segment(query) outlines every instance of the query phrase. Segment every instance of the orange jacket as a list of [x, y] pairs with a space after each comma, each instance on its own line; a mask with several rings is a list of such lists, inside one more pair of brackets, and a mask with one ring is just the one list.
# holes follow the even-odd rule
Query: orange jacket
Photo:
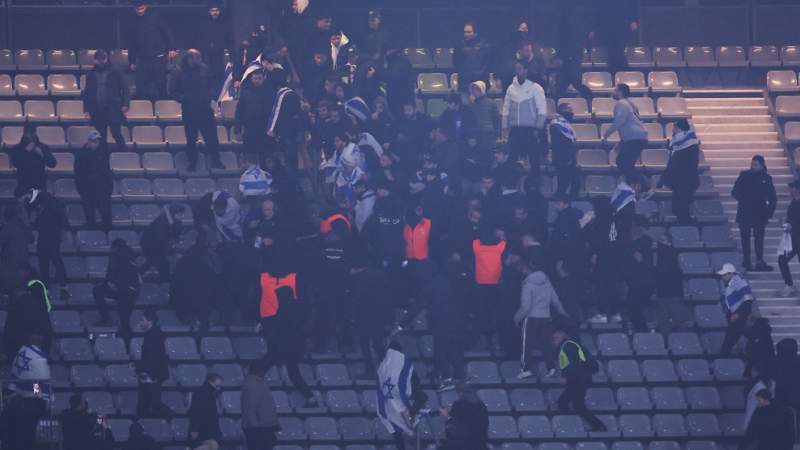
[[477, 284], [490, 285], [498, 284], [502, 273], [502, 255], [506, 247], [506, 241], [501, 241], [495, 245], [484, 245], [477, 239], [473, 241], [473, 251], [475, 258], [475, 279]]
[[352, 226], [348, 217], [340, 213], [336, 213], [324, 219], [320, 224], [320, 231], [322, 234], [326, 234], [330, 233], [332, 229], [331, 226], [333, 222], [340, 219], [345, 221], [347, 227], [350, 231]]
[[276, 290], [281, 287], [287, 286], [292, 288], [293, 293], [296, 299], [297, 294], [296, 287], [296, 273], [291, 273], [283, 277], [277, 278], [266, 272], [263, 272], [260, 278], [261, 291], [260, 314], [260, 318], [271, 317], [276, 315], [280, 305], [276, 294]]
[[431, 221], [424, 217], [413, 229], [407, 224], [404, 226], [403, 235], [406, 245], [406, 258], [412, 260], [424, 260], [429, 258], [429, 239], [431, 227]]

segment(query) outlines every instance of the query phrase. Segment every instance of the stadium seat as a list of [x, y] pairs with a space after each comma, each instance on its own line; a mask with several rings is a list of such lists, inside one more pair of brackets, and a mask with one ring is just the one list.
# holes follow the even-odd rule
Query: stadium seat
[[[669, 159], [669, 152], [665, 149], [644, 149], [641, 156], [642, 166], [649, 170], [661, 170], [665, 169]], [[656, 123], [645, 123], [649, 135], [648, 140], [650, 142], [657, 140], [650, 137], [658, 137], [656, 133], [660, 130], [660, 124]]]
[[243, 337], [237, 337], [232, 340], [233, 347], [238, 357], [245, 360], [253, 360], [258, 359], [264, 356], [266, 352], [266, 344], [262, 337], [258, 336], [245, 336]]
[[704, 354], [697, 334], [689, 332], [673, 332], [668, 335], [668, 346], [671, 354], [675, 356], [695, 356]]
[[688, 119], [691, 115], [688, 109], [688, 106], [684, 98], [676, 97], [663, 97], [658, 99], [658, 113], [663, 120], [667, 120]]
[[628, 66], [632, 68], [651, 68], [655, 66], [652, 53], [649, 47], [626, 47], [624, 52], [627, 60]]
[[704, 328], [722, 328], [726, 326], [727, 322], [723, 313], [720, 305], [716, 304], [714, 305], [701, 305], [695, 306], [695, 319], [699, 327]]
[[182, 364], [178, 365], [175, 373], [176, 379], [179, 385], [186, 388], [193, 388], [201, 386], [205, 382], [205, 378], [207, 374], [207, 366], [200, 364]]
[[435, 48], [433, 54], [433, 60], [435, 65], [437, 69], [444, 70], [451, 70], [455, 68], [453, 61], [454, 48]]
[[744, 364], [740, 359], [729, 359], [714, 359], [713, 366], [714, 375], [717, 380], [722, 382], [729, 381], [744, 381], [744, 373], [745, 369]]
[[586, 399], [586, 403], [588, 408], [594, 411], [616, 411], [618, 408], [617, 402], [613, 392], [610, 388], [598, 387], [594, 387], [587, 390]]
[[594, 116], [595, 120], [611, 120], [613, 117], [613, 111], [615, 103], [615, 100], [609, 97], [596, 97], [592, 99], [591, 107], [592, 113]]
[[800, 96], [778, 96], [776, 100], [775, 108], [778, 118], [796, 118], [800, 117]]
[[450, 90], [446, 74], [440, 73], [423, 73], [418, 75], [417, 86], [421, 94], [426, 95], [447, 94]]
[[784, 128], [784, 135], [787, 143], [792, 144], [796, 144], [800, 143], [800, 122], [793, 121], [785, 123]]
[[114, 364], [106, 367], [106, 377], [110, 387], [115, 388], [128, 388], [138, 386], [139, 377], [134, 368], [131, 364]]
[[683, 437], [687, 435], [687, 432], [683, 416], [679, 414], [659, 414], [654, 415], [652, 419], [653, 428], [657, 437]]
[[628, 99], [637, 109], [640, 117], [644, 120], [650, 120], [658, 118], [652, 99], [648, 97], [632, 97]]
[[342, 435], [343, 440], [350, 442], [353, 441], [368, 441], [374, 438], [369, 420], [363, 417], [345, 417], [338, 420], [339, 429]]
[[583, 169], [602, 170], [611, 168], [608, 157], [608, 152], [601, 149], [580, 149], [577, 154], [577, 165]]
[[[13, 100], [0, 100], [0, 122], [25, 122], [25, 116], [23, 113], [22, 106], [19, 101]], [[4, 136], [3, 143], [9, 146], [10, 142], [5, 139], [5, 134], [8, 127], [4, 127], [3, 132]]]
[[674, 411], [684, 411], [687, 407], [683, 392], [679, 387], [670, 386], [668, 387], [653, 387], [650, 392], [652, 396], [653, 402], [656, 410], [661, 411], [665, 411], [669, 410]]
[[711, 270], [710, 261], [709, 263], [708, 255], [704, 253], [681, 253], [679, 256], [679, 262], [682, 270], [685, 275], [706, 274], [710, 274]]
[[47, 70], [48, 68], [45, 62], [43, 50], [38, 49], [20, 49], [15, 52], [14, 59], [18, 71], [23, 72], [42, 72]]
[[55, 97], [70, 96], [79, 96], [82, 92], [74, 75], [68, 74], [50, 74], [47, 79], [47, 85], [50, 91], [50, 95]]
[[129, 432], [132, 422], [130, 419], [116, 418], [107, 419], [107, 424], [117, 442], [124, 442], [128, 441], [130, 437]]
[[46, 62], [50, 71], [59, 72], [71, 72], [78, 71], [80, 67], [78, 63], [75, 51], [70, 49], [54, 49], [46, 51]]
[[640, 356], [664, 356], [668, 354], [664, 344], [664, 339], [661, 334], [647, 333], [636, 333], [633, 337], [633, 344], [636, 354]]
[[127, 49], [113, 49], [108, 52], [108, 56], [109, 62], [113, 65], [123, 69], [127, 68], [130, 64], [129, 57], [129, 53]]
[[[515, 411], [520, 412], [538, 412], [545, 411], [547, 408], [542, 392], [538, 389], [533, 389], [524, 388], [520, 389], [513, 389], [510, 393], [510, 399]], [[521, 426], [520, 429], [522, 431]]]
[[648, 92], [648, 88], [645, 81], [644, 75], [642, 72], [634, 71], [627, 71], [623, 72], [616, 72], [614, 78], [614, 85], [624, 84], [628, 85], [632, 94], [643, 94]]
[[93, 365], [72, 365], [69, 374], [69, 378], [74, 386], [78, 388], [98, 389], [106, 387], [106, 380], [104, 372], [99, 366]]
[[14, 61], [13, 51], [6, 49], [0, 49], [0, 71], [8, 72], [12, 72], [16, 71], [16, 65]]
[[793, 70], [772, 70], [767, 73], [767, 88], [772, 93], [795, 93], [800, 92], [800, 86], [798, 86], [798, 82], [797, 73]]
[[653, 52], [654, 60], [656, 67], [663, 68], [678, 68], [687, 66], [683, 56], [683, 50], [679, 47], [654, 47]]
[[325, 403], [333, 413], [359, 413], [363, 411], [359, 401], [359, 396], [355, 391], [349, 390], [337, 390], [333, 391], [328, 391], [325, 395]]
[[16, 94], [13, 88], [13, 84], [12, 80], [10, 76], [6, 74], [0, 74], [0, 97], [12, 97], [16, 95]]
[[718, 46], [716, 49], [716, 58], [720, 67], [729, 67], [744, 68], [748, 67], [747, 53], [743, 46]]
[[19, 74], [14, 77], [14, 84], [17, 95], [24, 97], [38, 97], [47, 96], [48, 92], [46, 86], [43, 76], [38, 74]]
[[717, 67], [717, 62], [715, 58], [714, 48], [707, 46], [690, 46], [685, 48], [685, 58], [688, 67], [707, 68]]
[[685, 446], [685, 450], [718, 450], [719, 448], [715, 442], [711, 441], [688, 441]]
[[141, 165], [139, 155], [135, 153], [127, 152], [114, 152], [110, 154], [110, 166], [113, 173], [120, 176], [131, 176], [144, 175], [145, 172]]
[[624, 414], [619, 417], [619, 428], [624, 438], [650, 438], [654, 436], [654, 433], [648, 416], [643, 414]]
[[181, 106], [177, 101], [171, 100], [157, 100], [155, 103], [155, 114], [159, 122], [180, 122], [182, 119], [182, 111]]
[[156, 120], [153, 109], [152, 103], [148, 100], [131, 100], [128, 111], [125, 114], [128, 121], [136, 123], [147, 122], [152, 122]]
[[484, 361], [472, 361], [467, 362], [466, 371], [467, 376], [471, 379], [474, 384], [482, 385], [483, 384], [499, 384], [501, 381], [497, 366], [494, 362]]
[[79, 100], [59, 100], [56, 104], [56, 113], [60, 122], [65, 123], [80, 123], [88, 120], [88, 116], [83, 107], [83, 102]]
[[609, 72], [586, 72], [582, 74], [582, 83], [590, 89], [593, 94], [609, 94], [614, 90], [611, 75]]
[[161, 128], [159, 126], [151, 125], [141, 125], [133, 127], [132, 133], [132, 140], [138, 148], [159, 148], [164, 147], [165, 143]]
[[228, 337], [205, 337], [201, 339], [200, 346], [200, 352], [204, 360], [211, 361], [225, 361], [234, 359], [235, 357], [232, 344]]
[[739, 413], [733, 414], [721, 414], [718, 419], [720, 427], [724, 436], [731, 437], [739, 437], [744, 434], [743, 425], [744, 423], [743, 414]]
[[349, 376], [347, 368], [344, 364], [320, 364], [316, 366], [316, 378], [320, 381], [323, 386], [350, 386], [352, 383]]
[[108, 415], [116, 413], [116, 409], [114, 406], [111, 394], [107, 392], [89, 391], [81, 394], [84, 399], [87, 403], [90, 411], [92, 411], [98, 414]]
[[710, 381], [713, 379], [711, 375], [709, 366], [707, 361], [699, 359], [682, 359], [677, 362], [678, 374], [683, 382], [705, 382]]
[[168, 337], [166, 341], [166, 350], [171, 360], [195, 360], [200, 359], [194, 339], [187, 337]]
[[601, 47], [592, 47], [590, 51], [590, 57], [593, 68], [597, 69], [601, 69], [608, 68], [609, 57], [607, 48]]
[[132, 201], [154, 201], [154, 196], [152, 190], [150, 180], [143, 178], [127, 178], [120, 181], [120, 193], [125, 200]]
[[606, 370], [611, 381], [615, 383], [641, 383], [642, 379], [642, 375], [640, 371], [638, 363], [634, 360], [612, 360], [608, 362]]
[[154, 195], [158, 201], [184, 201], [187, 199], [187, 195], [185, 194], [183, 181], [181, 179], [173, 178], [158, 178], [153, 181], [152, 186]]
[[622, 411], [648, 411], [653, 409], [653, 406], [650, 400], [650, 396], [647, 388], [641, 387], [622, 387], [617, 390], [617, 400]]
[[335, 419], [328, 417], [310, 417], [305, 420], [305, 428], [308, 434], [308, 438], [312, 441], [327, 441], [340, 439], [338, 428]]
[[[589, 110], [587, 102], [584, 98], [559, 98], [557, 104], [560, 105], [563, 103], [568, 103], [571, 105], [574, 115], [574, 120], [583, 120], [591, 118], [591, 114]], [[580, 125], [579, 123], [574, 125]]]
[[700, 238], [700, 234], [698, 228], [693, 226], [674, 226], [669, 229], [673, 237], [673, 243], [675, 247], [680, 250], [691, 249], [702, 249], [704, 246]]
[[609, 357], [632, 356], [633, 354], [627, 336], [622, 333], [606, 333], [598, 335], [598, 349], [601, 355], [605, 357]]
[[186, 180], [185, 187], [185, 191], [191, 201], [199, 199], [208, 193], [213, 192], [216, 188], [214, 181], [208, 178], [192, 178]]
[[587, 193], [597, 195], [611, 195], [618, 184], [613, 176], [605, 176], [591, 175], [586, 177], [585, 182], [585, 189]]
[[573, 124], [573, 127], [576, 139], [576, 143], [580, 146], [585, 147], [594, 147], [600, 144], [600, 139], [599, 132], [596, 125], [591, 123], [587, 124], [580, 123], [576, 124]]
[[648, 85], [654, 94], [663, 94], [680, 93], [682, 89], [676, 73], [672, 71], [653, 71], [648, 74]]
[[689, 405], [692, 410], [699, 411], [708, 410], [713, 411], [722, 409], [722, 401], [719, 395], [717, 388], [712, 386], [691, 386], [686, 388], [686, 397]]
[[152, 437], [158, 442], [171, 442], [173, 439], [173, 433], [172, 429], [167, 421], [163, 419], [149, 418], [142, 418], [137, 421], [144, 429], [144, 433]]
[[643, 361], [641, 366], [644, 377], [648, 382], [661, 383], [673, 383], [679, 381], [672, 361], [665, 359], [658, 359], [656, 360], [647, 360]]
[[429, 50], [425, 48], [407, 48], [403, 50], [411, 63], [413, 68], [418, 69], [432, 69], [436, 66], [434, 60]]
[[784, 67], [796, 67], [800, 66], [800, 46], [796, 45], [786, 45], [781, 47], [781, 60]]
[[79, 362], [94, 361], [94, 355], [89, 340], [85, 338], [64, 338], [56, 341], [56, 348], [62, 360], [69, 362]]
[[773, 45], [755, 45], [748, 48], [748, 60], [752, 68], [753, 67], [780, 67], [781, 63], [779, 49]]

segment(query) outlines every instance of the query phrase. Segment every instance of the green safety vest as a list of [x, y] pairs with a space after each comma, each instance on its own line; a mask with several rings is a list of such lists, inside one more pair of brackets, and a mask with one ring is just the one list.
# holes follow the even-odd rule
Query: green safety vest
[[45, 284], [41, 281], [37, 279], [35, 279], [28, 282], [27, 287], [30, 288], [37, 284], [41, 285], [43, 289], [45, 301], [47, 306], [47, 309], [48, 313], [52, 311], [52, 306], [50, 302], [47, 288]]
[[574, 345], [578, 348], [578, 355], [581, 362], [586, 362], [586, 357], [584, 352], [581, 346], [577, 343], [571, 340], [566, 340], [562, 345], [559, 354], [559, 366], [561, 370], [562, 370], [569, 366], [570, 362], [569, 358], [566, 353], [564, 349], [565, 346], [570, 343]]

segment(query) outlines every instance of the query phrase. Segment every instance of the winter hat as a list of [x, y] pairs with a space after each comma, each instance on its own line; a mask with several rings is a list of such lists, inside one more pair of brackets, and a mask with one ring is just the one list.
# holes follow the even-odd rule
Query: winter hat
[[765, 161], [765, 159], [762, 155], [758, 154], [757, 154], [752, 157], [753, 162], [754, 161], [758, 161], [766, 170], [767, 167]]
[[485, 95], [486, 93], [486, 83], [483, 81], [479, 80], [474, 82], [470, 85], [477, 87], [481, 93], [481, 95]]

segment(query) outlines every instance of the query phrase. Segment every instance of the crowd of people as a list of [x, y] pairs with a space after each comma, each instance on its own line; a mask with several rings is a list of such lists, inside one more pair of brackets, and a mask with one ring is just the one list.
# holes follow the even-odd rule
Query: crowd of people
[[[637, 215], [636, 204], [664, 185], [672, 191], [672, 209], [680, 224], [694, 224], [690, 206], [699, 181], [700, 144], [687, 120], [674, 122], [669, 164], [655, 185], [636, 166], [648, 135], [626, 84], [615, 86], [613, 123], [603, 137], [604, 147], [615, 132], [621, 139], [615, 150], [619, 181], [612, 195], [592, 195], [590, 212], [572, 205], [582, 193], [572, 108], [561, 103], [554, 117], [548, 118], [546, 96], [564, 96], [570, 85], [587, 98], [592, 93], [580, 83], [581, 50], [595, 39], [595, 30], [577, 25], [571, 1], [559, 12], [560, 36], [555, 56], [545, 58], [523, 20], [507, 44], [492, 46], [474, 23], [466, 23], [454, 54], [459, 89], [446, 99], [447, 109], [435, 120], [416, 108], [415, 75], [408, 57], [394, 42], [380, 11], [370, 11], [363, 33], [342, 31], [325, 12], [304, 10], [295, 1], [271, 30], [260, 26], [232, 52], [227, 68], [223, 50], [233, 48], [220, 5], [210, 7], [208, 30], [169, 75], [165, 60], [175, 56], [168, 26], [147, 4], [139, 1], [129, 48], [137, 98], [173, 98], [182, 105], [189, 173], [199, 169], [198, 134], [202, 136], [210, 168], [222, 169], [214, 115], [222, 98], [237, 98], [234, 131], [242, 140], [242, 172], [238, 193], [215, 189], [190, 206], [195, 238], [186, 252], [179, 252], [178, 241], [188, 228], [186, 206], [167, 203], [141, 236], [141, 259], [123, 238], [112, 241], [106, 277], [92, 289], [102, 325], [116, 327], [121, 337], [144, 332], [139, 374], [138, 417], [172, 417], [172, 411], [161, 402], [161, 386], [169, 377], [168, 358], [156, 311], [148, 308], [137, 325], [130, 322], [144, 279], [169, 284], [170, 301], [179, 319], [201, 335], [213, 324], [250, 325], [267, 341], [266, 357], [250, 365], [242, 394], [242, 425], [250, 449], [272, 448], [279, 423], [265, 374], [281, 365], [310, 408], [319, 402], [298, 368], [308, 352], [362, 352], [365, 368], [360, 377], [378, 380], [379, 414], [401, 450], [420, 417], [442, 415], [449, 421], [442, 449], [486, 449], [489, 414], [467, 382], [463, 354], [470, 349], [498, 351], [521, 362], [518, 378], [565, 376], [566, 388], [557, 403], [560, 411], [575, 411], [597, 432], [606, 426], [586, 408], [585, 395], [599, 364], [577, 338], [581, 324], [618, 324], [633, 332], [678, 330], [691, 320], [683, 303], [682, 272], [670, 233], [654, 238], [646, 232], [650, 218]], [[63, 297], [69, 296], [60, 245], [67, 221], [63, 203], [47, 190], [46, 167], [55, 167], [55, 157], [28, 126], [19, 145], [9, 152], [17, 171], [19, 204], [5, 208], [0, 238], [0, 280], [10, 299], [4, 349], [20, 380], [46, 380], [52, 331], [48, 289], [51, 263]], [[784, 449], [787, 408], [800, 406], [795, 386], [800, 364], [793, 341], [782, 341], [774, 354], [768, 321], [751, 317], [754, 296], [743, 274], [729, 263], [718, 273], [726, 285], [722, 303], [730, 321], [721, 353], [729, 354], [741, 336], [747, 336], [747, 376], [755, 383], [748, 396], [747, 441], [758, 441], [759, 448]], [[75, 180], [89, 228], [112, 229], [108, 131], [121, 152], [126, 148], [120, 131], [131, 95], [122, 75], [101, 49], [87, 78], [83, 102], [95, 128], [75, 159]], [[775, 192], [761, 155], [733, 188], [744, 247], [744, 270], [772, 270], [763, 260], [764, 228], [775, 209]], [[393, 337], [409, 329], [424, 309], [433, 335], [433, 373], [438, 391], [457, 390], [460, 398], [449, 410], [429, 411], [411, 362]], [[211, 373], [191, 399], [189, 434], [195, 449], [215, 450], [222, 439], [216, 405], [224, 379]], [[88, 412], [86, 401], [76, 394], [61, 417], [66, 449], [112, 448], [114, 440], [103, 417]], [[614, 68], [623, 69], [625, 35], [638, 29], [636, 20], [621, 13], [602, 23]], [[800, 233], [800, 183], [795, 182], [786, 233]], [[794, 292], [787, 262], [798, 253], [790, 239], [780, 260], [787, 296]], [[150, 449], [154, 443], [135, 422], [127, 449]], [[27, 262], [35, 229], [38, 272]], [[557, 183], [552, 195], [542, 172], [553, 169]], [[502, 107], [486, 94], [501, 82]], [[750, 233], [755, 237], [756, 264], [750, 265]], [[6, 433], [15, 419], [4, 414], [0, 428]]]

